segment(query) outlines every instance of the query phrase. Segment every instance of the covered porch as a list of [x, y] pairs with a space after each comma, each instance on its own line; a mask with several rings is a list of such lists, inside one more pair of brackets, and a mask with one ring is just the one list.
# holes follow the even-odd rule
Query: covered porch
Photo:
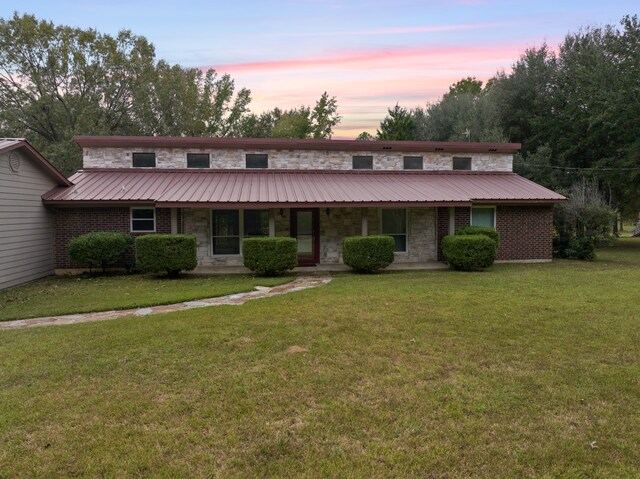
[[298, 239], [298, 258], [301, 271], [338, 271], [346, 268], [342, 260], [342, 240], [348, 236], [386, 235], [393, 236], [395, 243], [395, 264], [402, 269], [418, 268], [425, 269], [432, 268], [438, 257], [437, 244], [437, 207], [414, 208], [348, 207], [340, 208], [311, 208], [222, 209], [194, 208], [176, 209], [176, 232], [194, 234], [198, 241], [198, 272], [209, 273], [221, 267], [230, 268], [239, 268], [243, 266], [242, 239], [250, 237], [269, 236], [289, 236]]

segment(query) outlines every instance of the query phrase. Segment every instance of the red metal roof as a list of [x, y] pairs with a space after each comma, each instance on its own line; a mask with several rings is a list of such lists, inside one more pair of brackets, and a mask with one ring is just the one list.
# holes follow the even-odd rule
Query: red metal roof
[[378, 151], [421, 152], [480, 153], [503, 153], [512, 154], [520, 150], [522, 144], [516, 143], [439, 142], [405, 141], [373, 141], [339, 140], [284, 139], [270, 138], [224, 138], [202, 137], [164, 137], [142, 136], [75, 136], [75, 141], [82, 147], [148, 148], [183, 148], [263, 150], [267, 149], [280, 150], [312, 150], [335, 151], [362, 151], [373, 152]]
[[44, 202], [51, 204], [117, 204], [152, 203], [159, 207], [216, 207], [220, 208], [283, 207], [398, 206], [424, 205], [439, 206], [468, 205], [474, 203], [550, 203], [563, 201], [565, 197], [513, 173], [503, 172], [344, 170], [251, 170], [237, 169], [215, 170], [135, 169], [84, 169], [70, 178], [74, 186], [56, 188], [43, 195]]

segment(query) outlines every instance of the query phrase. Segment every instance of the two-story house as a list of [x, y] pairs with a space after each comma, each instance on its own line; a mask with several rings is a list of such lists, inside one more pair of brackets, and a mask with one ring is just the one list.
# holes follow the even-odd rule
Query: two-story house
[[496, 227], [502, 237], [498, 259], [512, 261], [549, 261], [552, 256], [552, 206], [565, 197], [512, 173], [513, 156], [520, 144], [482, 143], [211, 138], [77, 136], [76, 141], [83, 149], [83, 168], [70, 178], [72, 185], [54, 188], [43, 196], [43, 203], [53, 210], [54, 259], [57, 270], [74, 268], [66, 251], [67, 241], [83, 233], [100, 230], [125, 231], [134, 235], [156, 233], [187, 233], [197, 235], [199, 266], [242, 266], [242, 238], [257, 236], [291, 236], [298, 239], [299, 265], [330, 265], [342, 263], [341, 241], [347, 236], [382, 234], [395, 238], [396, 263], [426, 263], [444, 259], [439, 246], [443, 237], [454, 232], [456, 228], [470, 224]]

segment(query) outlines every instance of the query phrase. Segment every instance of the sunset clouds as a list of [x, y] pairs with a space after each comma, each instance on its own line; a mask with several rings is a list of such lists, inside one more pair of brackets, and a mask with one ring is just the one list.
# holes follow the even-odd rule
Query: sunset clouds
[[441, 97], [452, 83], [466, 76], [474, 76], [485, 81], [501, 69], [508, 69], [525, 49], [546, 42], [554, 46], [568, 33], [586, 25], [617, 23], [623, 15], [638, 13], [637, 0], [589, 0], [518, 2], [503, 0], [237, 0], [232, 2], [156, 0], [151, 8], [147, 0], [58, 0], [54, 2], [39, 0], [23, 0], [19, 2], [0, 2], [0, 16], [11, 16], [14, 9], [62, 24], [93, 28], [112, 35], [122, 29], [129, 29], [154, 43], [158, 57], [187, 67], [214, 68], [220, 73], [229, 73], [238, 85], [252, 90], [251, 110], [259, 112], [278, 106], [282, 108], [313, 104], [325, 90], [337, 97], [342, 122], [336, 130], [336, 137], [352, 138], [364, 130], [374, 133], [387, 108], [398, 104], [408, 107], [422, 106]]

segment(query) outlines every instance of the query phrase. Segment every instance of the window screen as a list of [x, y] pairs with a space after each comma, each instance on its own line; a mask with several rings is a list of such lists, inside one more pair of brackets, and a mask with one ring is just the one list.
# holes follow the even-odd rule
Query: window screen
[[269, 214], [268, 210], [244, 210], [243, 215], [244, 237], [260, 237], [269, 235]]
[[246, 168], [268, 168], [268, 154], [246, 154]]
[[404, 164], [404, 169], [408, 169], [419, 170], [423, 169], [423, 157], [419, 156], [404, 156], [403, 160]]
[[212, 210], [212, 231], [213, 255], [240, 254], [239, 210]]
[[155, 232], [155, 208], [131, 208], [131, 232]]
[[132, 159], [133, 167], [144, 167], [151, 168], [156, 167], [156, 157], [155, 153], [151, 152], [146, 152], [142, 153], [132, 153]]
[[352, 167], [354, 169], [373, 169], [373, 156], [353, 156], [353, 160]]
[[469, 157], [453, 157], [453, 170], [471, 170], [471, 158]]
[[481, 226], [495, 228], [495, 209], [492, 207], [477, 207], [472, 209], [472, 213], [471, 224], [474, 226]]
[[206, 153], [187, 153], [187, 168], [210, 168], [210, 155]]
[[394, 241], [394, 251], [399, 252], [403, 252], [407, 250], [406, 218], [406, 209], [382, 209], [382, 234], [384, 235], [393, 237]]

